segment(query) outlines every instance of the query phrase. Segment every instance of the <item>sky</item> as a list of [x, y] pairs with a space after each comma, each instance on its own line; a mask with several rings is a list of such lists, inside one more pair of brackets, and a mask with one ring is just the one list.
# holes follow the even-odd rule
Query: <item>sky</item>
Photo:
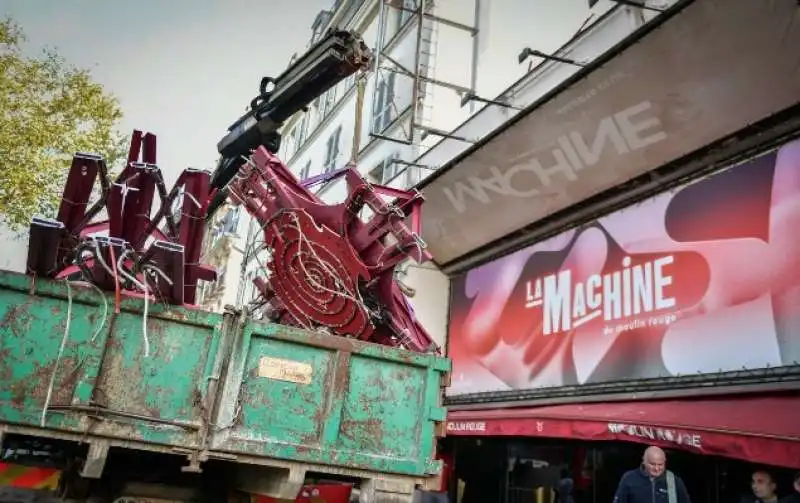
[[29, 39], [28, 51], [37, 51], [46, 46], [55, 49], [72, 64], [91, 70], [93, 77], [121, 100], [124, 117], [119, 129], [126, 134], [136, 128], [155, 133], [158, 138], [158, 162], [170, 184], [185, 167], [212, 169], [217, 158], [216, 144], [257, 93], [261, 76], [278, 74], [285, 69], [293, 52], [304, 52], [311, 33], [311, 23], [318, 12], [331, 6], [334, 0], [139, 0], [135, 2], [92, 0], [0, 0], [0, 16], [10, 16], [22, 27]]
[[[170, 185], [185, 167], [213, 169], [218, 158], [216, 145], [231, 124], [244, 113], [263, 76], [280, 74], [286, 67], [293, 53], [304, 53], [311, 35], [311, 25], [317, 13], [332, 6], [335, 0], [138, 0], [134, 3], [120, 0], [0, 0], [0, 16], [10, 15], [28, 35], [28, 52], [40, 51], [43, 47], [54, 48], [72, 64], [91, 70], [93, 77], [120, 100], [124, 116], [119, 129], [128, 135], [134, 128], [155, 133], [158, 138], [158, 163]], [[479, 93], [492, 97], [524, 74], [527, 64], [519, 65], [516, 59], [522, 46], [531, 46], [544, 51], [554, 51], [570, 37], [590, 12], [586, 0], [485, 0], [492, 8], [486, 9], [480, 38], [491, 41], [491, 50], [481, 54]], [[437, 50], [439, 61], [458, 61], [466, 69], [470, 59], [463, 57], [472, 45], [465, 31], [463, 40], [457, 39], [453, 47], [444, 44]], [[473, 0], [440, 0], [447, 4], [464, 5], [462, 22], [471, 25]], [[443, 67], [446, 79], [451, 82], [458, 80], [455, 69]]]
[[[29, 36], [27, 52], [36, 53], [44, 47], [54, 48], [72, 64], [90, 70], [94, 78], [120, 100], [124, 117], [118, 129], [128, 135], [135, 127], [158, 135], [158, 162], [170, 186], [185, 167], [213, 169], [218, 157], [216, 145], [228, 128], [244, 111], [257, 92], [261, 77], [281, 74], [294, 52], [304, 53], [311, 34], [311, 25], [318, 11], [332, 7], [333, 0], [143, 0], [130, 2], [117, 0], [0, 0], [0, 16], [11, 16]], [[587, 0], [483, 0], [494, 8], [484, 11], [490, 19], [482, 20], [480, 39], [492, 42], [482, 55], [480, 91], [490, 97], [524, 74], [527, 63], [519, 65], [515, 58], [525, 45], [545, 51], [555, 50], [572, 35], [588, 14]], [[25, 239], [14, 243], [24, 248], [10, 248], [10, 236], [0, 224], [0, 269], [24, 269]], [[465, 55], [471, 45], [467, 35], [450, 46], [443, 44], [437, 51], [439, 61], [460, 61], [465, 69], [470, 61]], [[473, 0], [439, 0], [463, 7], [462, 17], [454, 20], [471, 24]], [[437, 76], [456, 83], [459, 77], [448, 70]], [[611, 4], [610, 0], [601, 0], [600, 4]], [[592, 11], [602, 10], [599, 4]]]

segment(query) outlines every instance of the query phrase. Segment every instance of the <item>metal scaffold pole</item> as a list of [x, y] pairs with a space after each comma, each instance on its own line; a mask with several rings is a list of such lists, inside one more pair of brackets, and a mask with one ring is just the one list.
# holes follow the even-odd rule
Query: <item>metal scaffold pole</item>
[[[443, 80], [436, 79], [433, 75], [436, 63], [434, 59], [438, 43], [436, 36], [439, 24], [470, 33], [473, 38], [477, 38], [480, 0], [473, 0], [475, 12], [475, 25], [471, 26], [451, 20], [436, 14], [438, 6], [434, 0], [379, 0], [378, 38], [375, 45], [375, 83], [372, 93], [373, 108], [381, 106], [387, 91], [381, 87], [386, 78], [386, 71], [411, 80], [411, 96], [409, 105], [399, 109], [396, 102], [403, 98], [393, 92], [390, 103], [392, 118], [388, 127], [383, 120], [377, 129], [374, 119], [370, 125], [370, 137], [407, 145], [419, 145], [423, 136], [432, 135], [449, 138], [450, 134], [423, 123], [428, 119], [425, 115], [425, 107], [433, 107], [430, 87], [448, 88], [462, 96], [473, 95], [476, 78], [476, 60], [478, 47], [476, 43], [470, 44], [472, 53], [470, 59], [470, 88]], [[415, 32], [413, 63], [402, 64], [392, 53], [399, 44], [394, 43], [393, 36], [408, 31], [412, 25]], [[388, 21], [393, 15], [401, 20], [397, 33], [387, 37]], [[403, 127], [396, 127], [395, 122], [403, 123]], [[403, 132], [397, 135], [387, 130]], [[466, 140], [452, 136], [453, 140]]]

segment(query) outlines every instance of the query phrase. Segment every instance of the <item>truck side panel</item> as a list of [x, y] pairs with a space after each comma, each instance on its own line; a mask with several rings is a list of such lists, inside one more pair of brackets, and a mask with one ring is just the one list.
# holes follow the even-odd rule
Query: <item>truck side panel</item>
[[212, 445], [213, 450], [272, 457], [414, 475], [438, 474], [439, 464], [433, 460], [435, 439], [434, 422], [444, 420], [445, 413], [439, 402], [442, 373], [449, 371], [449, 361], [442, 358], [264, 323], [248, 322], [241, 328], [235, 343], [217, 419], [217, 432]]
[[438, 473], [440, 462], [434, 460], [437, 424], [446, 418], [440, 401], [443, 376], [450, 369], [450, 360], [355, 340], [254, 321], [232, 313], [222, 315], [149, 303], [145, 317], [143, 299], [124, 299], [116, 314], [113, 295], [104, 295], [91, 288], [0, 271], [0, 431], [89, 442], [99, 441], [112, 446], [172, 452], [190, 456], [193, 464], [212, 457], [266, 466], [292, 466], [292, 473], [300, 474], [304, 469], [322, 473], [361, 473], [360, 478], [378, 480], [382, 475], [419, 480]]
[[[143, 315], [143, 300], [124, 299], [119, 313], [114, 313], [113, 298], [100, 295], [92, 289], [53, 281], [35, 281], [23, 275], [0, 273], [0, 416], [6, 422], [101, 435], [181, 447], [198, 446], [205, 378], [219, 342], [222, 315], [182, 310], [168, 311], [153, 302], [147, 319]], [[149, 343], [149, 352], [145, 357], [145, 332]]]

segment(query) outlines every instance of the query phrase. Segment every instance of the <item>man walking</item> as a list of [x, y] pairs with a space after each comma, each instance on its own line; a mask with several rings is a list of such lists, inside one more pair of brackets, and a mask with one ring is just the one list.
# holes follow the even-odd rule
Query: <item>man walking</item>
[[652, 445], [645, 450], [641, 467], [637, 469], [626, 472], [621, 479], [613, 503], [691, 503], [690, 497], [682, 480], [671, 472], [666, 469], [666, 455], [662, 449]]

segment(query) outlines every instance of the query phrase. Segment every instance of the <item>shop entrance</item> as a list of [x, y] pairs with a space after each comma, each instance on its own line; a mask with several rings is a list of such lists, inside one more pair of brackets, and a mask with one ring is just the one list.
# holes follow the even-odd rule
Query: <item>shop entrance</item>
[[[618, 481], [626, 471], [638, 467], [642, 461], [643, 452], [646, 446], [625, 442], [605, 442], [600, 445], [593, 446], [592, 450], [596, 461], [593, 480], [594, 498], [592, 502], [612, 502]], [[676, 450], [667, 450], [668, 468], [683, 480], [691, 497], [693, 502], [712, 502], [719, 501], [716, 486], [717, 473], [714, 458]], [[724, 501], [738, 501], [738, 498]]]
[[[595, 442], [509, 437], [495, 437], [473, 438], [461, 437], [453, 442], [455, 458], [453, 482], [451, 486], [451, 501], [458, 503], [564, 503], [556, 498], [557, 489], [569, 483], [564, 479], [571, 479], [573, 487], [572, 496], [574, 503], [611, 503], [619, 480], [626, 471], [640, 466], [645, 445], [627, 442]], [[667, 450], [668, 468], [683, 479], [693, 503], [727, 503], [739, 501], [741, 496], [748, 493], [751, 472], [760, 466], [744, 462], [674, 450]], [[774, 467], [766, 467], [777, 479], [780, 495], [787, 494], [791, 489], [791, 470]]]

